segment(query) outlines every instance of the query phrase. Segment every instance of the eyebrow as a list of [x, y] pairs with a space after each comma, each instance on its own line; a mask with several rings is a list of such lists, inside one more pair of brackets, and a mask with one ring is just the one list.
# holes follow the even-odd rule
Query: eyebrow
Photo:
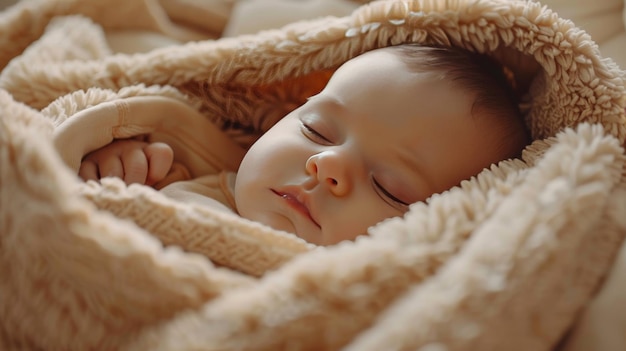
[[325, 95], [321, 93], [319, 93], [308, 98], [307, 97], [307, 101], [311, 102], [318, 108], [322, 111], [328, 111], [332, 112], [333, 118], [329, 120], [334, 122], [338, 119], [344, 119], [347, 117], [351, 116], [349, 109], [346, 106], [341, 100], [333, 96], [329, 95]]
[[340, 100], [333, 96], [327, 95], [320, 93], [317, 94], [307, 98], [307, 101], [310, 101], [319, 104], [332, 107], [333, 108], [337, 108], [343, 110], [345, 110], [345, 106], [343, 102], [340, 101]]

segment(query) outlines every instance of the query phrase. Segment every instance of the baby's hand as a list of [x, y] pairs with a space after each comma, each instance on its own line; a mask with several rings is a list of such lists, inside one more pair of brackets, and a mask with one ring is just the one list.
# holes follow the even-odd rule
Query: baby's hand
[[117, 140], [88, 154], [82, 160], [79, 171], [79, 176], [84, 180], [98, 180], [105, 177], [118, 177], [124, 180], [126, 184], [137, 183], [148, 185], [152, 185], [163, 179], [168, 174], [173, 162], [173, 150], [169, 145], [162, 143], [150, 143], [128, 139], [123, 140]]

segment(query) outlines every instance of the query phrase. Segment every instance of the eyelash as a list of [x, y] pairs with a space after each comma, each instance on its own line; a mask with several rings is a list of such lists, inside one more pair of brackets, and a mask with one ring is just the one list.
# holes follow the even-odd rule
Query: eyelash
[[316, 140], [312, 140], [315, 142], [319, 141], [323, 141], [325, 143], [332, 144], [332, 142], [327, 138], [316, 130], [307, 124], [303, 122], [302, 123], [302, 128], [304, 129], [304, 133], [308, 138], [313, 139], [318, 139]]
[[396, 197], [388, 191], [374, 178], [372, 178], [373, 184], [377, 192], [381, 193], [380, 195], [385, 199], [389, 200], [394, 203], [389, 203], [394, 206], [399, 205], [403, 207], [406, 207], [410, 205], [406, 203]]

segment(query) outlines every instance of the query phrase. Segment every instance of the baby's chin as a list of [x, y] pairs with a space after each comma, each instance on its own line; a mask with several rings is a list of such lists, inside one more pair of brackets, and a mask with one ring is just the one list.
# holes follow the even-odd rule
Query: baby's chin
[[[318, 244], [319, 240], [315, 241], [316, 235], [312, 233], [308, 233], [306, 230], [300, 229], [290, 220], [284, 216], [276, 214], [261, 214], [257, 213], [248, 216], [245, 212], [238, 214], [242, 217], [267, 226], [275, 230], [282, 231], [298, 237], [310, 243]], [[316, 237], [320, 237], [318, 233]]]
[[298, 237], [308, 242], [314, 244], [319, 245], [321, 244], [319, 240], [321, 234], [317, 233], [310, 233], [305, 229], [299, 228], [293, 223], [289, 220], [285, 218], [277, 220], [270, 223], [265, 223], [274, 229], [289, 233]]

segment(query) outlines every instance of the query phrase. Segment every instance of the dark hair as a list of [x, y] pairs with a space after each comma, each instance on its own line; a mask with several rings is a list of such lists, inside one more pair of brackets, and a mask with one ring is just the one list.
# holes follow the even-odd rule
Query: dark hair
[[441, 74], [441, 78], [447, 79], [456, 84], [462, 89], [474, 95], [475, 99], [471, 109], [472, 116], [486, 116], [491, 117], [490, 123], [494, 124], [500, 131], [502, 136], [499, 145], [494, 145], [502, 150], [507, 158], [519, 156], [521, 150], [529, 143], [530, 138], [519, 109], [518, 100], [514, 91], [512, 77], [508, 77], [502, 65], [494, 59], [484, 54], [474, 53], [460, 48], [437, 46], [428, 46], [411, 44], [388, 47], [397, 53], [409, 68], [417, 72], [435, 72]]

